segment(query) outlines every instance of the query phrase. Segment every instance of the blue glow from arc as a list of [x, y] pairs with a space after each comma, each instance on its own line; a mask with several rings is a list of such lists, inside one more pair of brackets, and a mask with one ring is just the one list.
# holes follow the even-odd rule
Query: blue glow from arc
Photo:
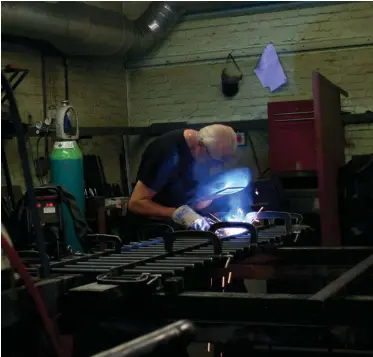
[[204, 184], [199, 188], [198, 193], [198, 198], [210, 197], [215, 196], [230, 195], [238, 192], [246, 188], [249, 184], [251, 180], [251, 176], [250, 172], [248, 168], [237, 168], [217, 174], [209, 182]]

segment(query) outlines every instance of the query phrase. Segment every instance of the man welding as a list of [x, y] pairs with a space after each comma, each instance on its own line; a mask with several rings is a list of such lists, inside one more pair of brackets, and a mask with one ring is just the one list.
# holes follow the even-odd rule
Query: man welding
[[201, 201], [201, 197], [196, 197], [196, 191], [199, 185], [210, 177], [212, 171], [221, 168], [226, 161], [232, 158], [236, 154], [237, 144], [236, 134], [232, 128], [224, 125], [214, 124], [205, 127], [198, 131], [190, 129], [174, 130], [163, 135], [154, 140], [145, 150], [139, 169], [135, 187], [128, 204], [128, 211], [136, 218], [137, 224], [146, 222], [150, 219], [159, 219], [173, 222], [177, 226], [181, 226], [186, 229], [209, 230], [209, 225], [206, 219], [196, 212], [207, 207], [211, 204], [212, 200]]

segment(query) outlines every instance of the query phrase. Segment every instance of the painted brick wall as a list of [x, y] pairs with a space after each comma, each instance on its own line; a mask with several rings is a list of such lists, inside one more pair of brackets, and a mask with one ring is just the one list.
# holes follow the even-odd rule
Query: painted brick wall
[[[94, 58], [75, 58], [69, 60], [69, 90], [70, 102], [77, 111], [81, 126], [119, 126], [127, 124], [127, 105], [126, 78], [124, 64], [121, 59]], [[33, 123], [43, 119], [40, 53], [27, 49], [18, 47], [13, 50], [2, 52], [2, 66], [11, 63], [30, 70], [29, 74], [16, 91], [16, 96], [23, 122]], [[102, 157], [105, 171], [108, 181], [114, 183], [119, 183], [120, 175], [119, 168], [119, 155], [121, 148], [121, 137], [96, 137], [91, 140], [80, 140], [80, 147], [85, 154], [96, 154]], [[64, 99], [64, 83], [62, 62], [60, 58], [49, 57], [46, 62], [47, 76], [47, 92], [48, 106], [57, 104]], [[15, 139], [6, 143], [6, 147], [13, 183], [19, 185], [24, 185]], [[32, 138], [31, 143], [34, 158], [36, 158], [36, 139]], [[41, 140], [40, 149], [40, 156], [44, 151]]]
[[[70, 102], [77, 109], [81, 126], [120, 126], [127, 125], [127, 105], [126, 74], [123, 60], [119, 58], [114, 59], [103, 57], [101, 58], [77, 58], [69, 59], [69, 82]], [[29, 74], [16, 91], [16, 97], [23, 121], [31, 124], [43, 119], [43, 103], [41, 83], [41, 70], [40, 53], [18, 46], [5, 51], [3, 49], [1, 57], [3, 66], [9, 63], [17, 64], [30, 70]], [[113, 183], [119, 183], [120, 176], [118, 156], [122, 146], [120, 137], [96, 137], [89, 140], [80, 140], [80, 147], [85, 154], [96, 154], [102, 157], [107, 180]], [[57, 58], [47, 58], [47, 76], [48, 106], [53, 105], [64, 99], [64, 88], [63, 69], [61, 59]], [[141, 3], [132, 1], [125, 2], [111, 1], [86, 1], [87, 4], [123, 13], [132, 20], [140, 16], [150, 3], [146, 1]], [[16, 141], [12, 140], [5, 143], [13, 184], [24, 186], [24, 181], [17, 150]], [[28, 144], [30, 160], [37, 157], [36, 148], [36, 139], [32, 138]], [[38, 182], [34, 176], [34, 183]]]
[[[134, 64], [128, 73], [129, 93], [129, 120], [131, 125], [148, 125], [155, 122], [186, 121], [193, 122], [212, 122], [222, 120], [266, 119], [267, 102], [283, 100], [308, 99], [312, 96], [311, 79], [312, 71], [319, 71], [331, 80], [349, 92], [350, 97], [343, 100], [343, 109], [358, 113], [373, 109], [373, 4], [368, 2], [356, 2], [336, 5], [314, 7], [312, 8], [207, 20], [187, 21], [178, 26], [160, 48], [142, 61]], [[288, 78], [288, 84], [272, 94], [261, 86], [253, 71], [264, 47], [268, 42], [273, 42], [280, 55], [281, 61]], [[244, 74], [244, 81], [238, 95], [232, 100], [224, 99], [220, 92], [220, 76], [227, 54], [234, 49], [234, 54]], [[345, 151], [348, 157], [353, 154], [373, 152], [373, 126], [361, 125], [346, 128], [346, 134], [351, 146]], [[268, 148], [266, 134], [253, 132], [254, 140], [263, 167], [267, 165]], [[246, 150], [243, 163], [252, 165], [252, 154]]]

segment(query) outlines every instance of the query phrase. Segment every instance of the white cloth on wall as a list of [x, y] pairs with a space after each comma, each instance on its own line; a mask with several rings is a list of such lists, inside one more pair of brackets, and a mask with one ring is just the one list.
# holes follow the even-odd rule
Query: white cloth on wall
[[285, 74], [278, 55], [273, 44], [268, 44], [265, 48], [262, 54], [257, 66], [254, 70], [263, 87], [268, 88], [272, 92], [273, 92], [282, 86], [287, 83], [287, 78]]

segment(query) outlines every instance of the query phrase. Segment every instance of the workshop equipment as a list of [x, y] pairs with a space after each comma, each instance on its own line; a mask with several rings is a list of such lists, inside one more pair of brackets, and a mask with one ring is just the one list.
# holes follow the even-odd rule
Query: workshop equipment
[[[34, 187], [37, 204], [37, 208], [43, 229], [46, 242], [47, 251], [50, 258], [58, 261], [67, 255], [72, 253], [71, 247], [65, 237], [65, 229], [63, 211], [63, 205], [65, 206], [72, 218], [74, 231], [79, 241], [83, 248], [83, 252], [88, 252], [89, 248], [86, 245], [87, 238], [93, 235], [80, 211], [78, 204], [74, 196], [62, 187], [49, 185], [50, 186]], [[36, 250], [34, 235], [34, 229], [30, 214], [30, 207], [26, 194], [19, 202], [15, 212], [14, 223], [19, 224], [21, 233], [20, 238], [17, 242], [17, 248], [23, 250]], [[27, 252], [23, 252], [22, 256]]]
[[[198, 324], [197, 341], [208, 343], [222, 343], [240, 337], [266, 350], [280, 346], [291, 349], [302, 348], [297, 355], [301, 356], [315, 348], [329, 348], [329, 354], [338, 356], [353, 349], [371, 350], [370, 346], [358, 340], [352, 345], [342, 345], [329, 339], [331, 325], [358, 326], [356, 333], [360, 336], [359, 328], [369, 327], [369, 315], [373, 309], [371, 296], [364, 296], [372, 290], [370, 284], [357, 284], [357, 276], [367, 275], [372, 266], [372, 247], [328, 248], [297, 246], [301, 239], [295, 242], [298, 228], [304, 235], [310, 233], [309, 229], [302, 227], [302, 216], [295, 214], [261, 211], [258, 215], [261, 225], [245, 236], [217, 239], [216, 234], [219, 228], [233, 228], [237, 222], [219, 222], [212, 227], [212, 232], [185, 231], [172, 233], [151, 241], [139, 242], [123, 247], [122, 252], [104, 251], [84, 256], [75, 256], [60, 262], [50, 262], [53, 274], [69, 276], [79, 274], [84, 280], [70, 289], [65, 312], [70, 318], [74, 331], [84, 331], [89, 337], [100, 324], [104, 324], [109, 335], [114, 331], [120, 331], [123, 326], [149, 326], [153, 322], [164, 325], [169, 320], [188, 319]], [[265, 282], [266, 291], [259, 293], [249, 290], [238, 290], [242, 279]], [[344, 296], [347, 283], [350, 295]], [[282, 217], [283, 224], [279, 225], [276, 221]], [[323, 291], [322, 302], [317, 292]], [[34, 273], [35, 267], [29, 266], [28, 270]], [[219, 220], [219, 216], [213, 215], [212, 219]], [[358, 264], [361, 259], [365, 265]]]
[[[81, 214], [77, 201], [73, 195], [60, 186], [51, 186], [34, 187], [37, 202], [36, 206], [42, 226], [46, 242], [46, 247], [49, 258], [53, 261], [58, 261], [72, 255], [72, 249], [65, 237], [65, 229], [62, 205], [65, 206], [72, 218], [75, 233], [83, 250], [82, 253], [89, 253], [97, 248], [103, 250], [114, 247], [115, 251], [119, 251], [122, 245], [122, 241], [118, 236], [92, 232], [85, 219]], [[13, 229], [16, 237], [15, 245], [20, 255], [24, 261], [31, 262], [38, 262], [37, 247], [35, 243], [35, 231], [31, 216], [32, 210], [26, 193], [19, 201], [12, 217], [12, 226], [17, 226], [17, 230]]]
[[[63, 101], [60, 107], [57, 108], [55, 121], [57, 141], [54, 143], [54, 147], [50, 156], [51, 164], [51, 180], [53, 184], [61, 186], [66, 190], [73, 194], [78, 204], [82, 215], [85, 215], [84, 177], [83, 170], [83, 157], [76, 141], [79, 137], [79, 126], [77, 113], [73, 107], [67, 101]], [[65, 228], [65, 240], [71, 247], [73, 252], [82, 252], [83, 250], [74, 230], [72, 218], [66, 207], [63, 207], [63, 213]]]
[[[272, 233], [273, 241], [271, 245], [258, 230], [258, 246], [252, 245], [249, 239], [222, 239], [222, 254], [216, 254], [211, 238], [201, 239], [206, 232], [192, 232], [176, 233], [173, 250], [166, 255], [162, 241], [146, 242], [129, 247], [119, 255], [100, 254], [83, 261], [68, 262], [69, 267], [62, 268], [61, 273], [70, 274], [79, 273], [87, 276], [91, 270], [93, 277], [101, 272], [95, 283], [90, 283], [73, 288], [69, 293], [71, 314], [89, 316], [99, 303], [102, 310], [101, 317], [104, 321], [110, 321], [114, 318], [128, 324], [142, 320], [145, 325], [151, 321], [163, 321], [187, 318], [198, 324], [197, 342], [222, 343], [229, 341], [235, 346], [237, 337], [266, 350], [280, 346], [286, 349], [301, 348], [297, 355], [328, 347], [331, 355], [344, 355], [364, 342], [355, 341], [348, 345], [329, 339], [333, 323], [370, 329], [369, 317], [364, 311], [371, 313], [373, 309], [371, 297], [350, 295], [345, 298], [343, 287], [351, 286], [355, 281], [355, 289], [363, 289], [363, 285], [356, 286], [357, 277], [367, 273], [372, 267], [372, 247], [354, 248], [283, 247], [284, 243], [278, 226], [277, 233]], [[237, 280], [244, 278], [254, 280], [266, 280], [267, 291], [263, 293], [235, 291]], [[368, 345], [361, 348], [363, 355], [368, 355], [372, 348]], [[286, 286], [291, 286], [292, 291], [287, 293]], [[360, 294], [372, 290], [367, 287]], [[302, 292], [300, 286], [306, 289], [307, 293]]]
[[[82, 257], [78, 257], [59, 262], [50, 262], [53, 273], [84, 274], [86, 283], [98, 282], [95, 284], [119, 284], [123, 293], [133, 295], [151, 293], [161, 286], [167, 291], [174, 292], [180, 292], [187, 288], [209, 287], [212, 269], [225, 263], [227, 255], [240, 256], [250, 248], [249, 239], [227, 241], [222, 248], [216, 240], [214, 246], [211, 239], [214, 235], [208, 232], [198, 232], [198, 235], [193, 232], [176, 232], [176, 236], [171, 236], [165, 240], [153, 240], [124, 247], [122, 253], [116, 254], [109, 251], [96, 253]], [[36, 271], [34, 267], [30, 267], [30, 271]]]
[[305, 171], [316, 171], [317, 167], [316, 150], [316, 136], [313, 104], [313, 100], [302, 100], [298, 101], [274, 102], [268, 103], [268, 120], [269, 150], [270, 168], [275, 173]]
[[251, 194], [253, 199], [252, 206], [252, 210], [258, 210], [262, 207], [267, 211], [274, 211], [287, 209], [287, 205], [285, 200], [283, 188], [280, 180], [276, 177], [272, 177], [268, 178], [261, 178], [252, 183], [252, 187]]
[[[251, 251], [257, 246], [278, 245], [296, 241], [301, 233], [306, 237], [310, 235], [309, 227], [301, 226], [301, 216], [280, 212], [259, 212], [258, 220], [268, 220], [276, 218], [282, 220], [284, 224], [276, 225], [270, 222], [262, 226], [258, 231], [251, 224], [240, 222], [220, 222], [212, 224], [210, 232], [192, 231], [178, 231], [165, 234], [162, 238], [136, 243], [122, 247], [122, 252], [118, 253], [108, 250], [83, 256], [67, 258], [62, 261], [51, 261], [50, 265], [52, 273], [63, 274], [83, 274], [87, 282], [97, 281], [98, 284], [119, 284], [127, 294], [158, 290], [160, 285], [166, 290], [181, 291], [186, 288], [209, 287], [212, 269], [224, 265], [228, 257], [232, 261], [249, 256]], [[240, 229], [239, 235], [224, 233], [229, 230]], [[33, 272], [37, 272], [37, 267], [33, 266], [28, 269]]]
[[[269, 103], [268, 110], [270, 162], [271, 170], [277, 175], [282, 174], [291, 175], [302, 180], [304, 176], [317, 178], [317, 197], [314, 201], [320, 214], [321, 240], [323, 246], [339, 246], [341, 242], [339, 208], [339, 172], [345, 163], [345, 147], [344, 126], [341, 114], [341, 95], [348, 97], [348, 93], [317, 72], [312, 73], [312, 85], [313, 99], [304, 101], [279, 102]], [[315, 187], [303, 187], [315, 189]]]
[[[47, 187], [38, 187], [34, 188], [36, 197], [38, 214], [39, 214], [44, 233], [46, 243], [46, 247], [48, 255], [59, 261], [62, 255], [66, 255], [67, 246], [64, 243], [64, 232], [62, 214], [62, 201], [58, 187]], [[31, 218], [30, 209], [26, 210], [27, 228], [27, 232], [33, 232], [33, 223]], [[28, 208], [29, 204], [26, 197], [25, 204], [27, 208]], [[27, 234], [22, 238], [27, 239]], [[27, 242], [31, 245], [33, 242]], [[34, 235], [28, 234], [29, 237]]]

